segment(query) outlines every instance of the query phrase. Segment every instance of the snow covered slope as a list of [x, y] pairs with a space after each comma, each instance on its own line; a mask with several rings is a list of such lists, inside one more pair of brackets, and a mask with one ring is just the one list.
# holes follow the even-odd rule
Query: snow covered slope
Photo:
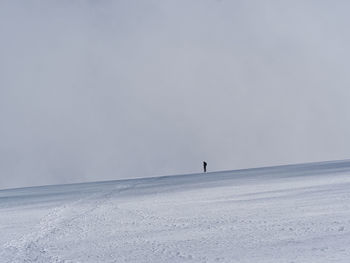
[[211, 173], [185, 175], [143, 179], [12, 189], [0, 191], [0, 262], [185, 262], [350, 262], [350, 161], [329, 162]]

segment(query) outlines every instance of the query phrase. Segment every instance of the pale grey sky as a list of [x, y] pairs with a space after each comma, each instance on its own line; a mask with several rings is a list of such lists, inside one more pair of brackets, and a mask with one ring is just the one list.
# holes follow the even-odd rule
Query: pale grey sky
[[282, 164], [350, 158], [350, 75], [348, 71], [350, 62], [349, 1], [296, 0], [292, 1], [229, 0], [69, 1], [18, 1], [0, 1], [0, 188], [105, 180], [198, 172], [202, 170], [202, 160], [206, 160], [210, 171]]

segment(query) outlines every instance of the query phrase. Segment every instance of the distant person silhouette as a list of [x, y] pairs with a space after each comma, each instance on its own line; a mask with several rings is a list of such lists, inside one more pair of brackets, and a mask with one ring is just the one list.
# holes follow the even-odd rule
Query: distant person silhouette
[[204, 160], [203, 163], [204, 174], [205, 173], [207, 172], [207, 164]]

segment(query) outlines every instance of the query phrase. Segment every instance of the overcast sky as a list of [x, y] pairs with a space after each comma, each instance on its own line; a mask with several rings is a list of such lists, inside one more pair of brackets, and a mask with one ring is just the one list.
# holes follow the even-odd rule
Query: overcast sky
[[208, 161], [208, 171], [235, 169], [282, 164], [350, 158], [350, 30], [350, 1], [295, 0], [291, 1], [228, 0], [66, 1], [26, 1], [3, 0], [0, 6], [0, 188], [118, 179], [198, 172], [202, 170], [202, 160]]

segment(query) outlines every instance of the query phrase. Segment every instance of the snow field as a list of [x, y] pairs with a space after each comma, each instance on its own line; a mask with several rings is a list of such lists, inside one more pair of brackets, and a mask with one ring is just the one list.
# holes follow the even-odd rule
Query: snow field
[[349, 262], [350, 256], [350, 161], [345, 161], [331, 162], [212, 173], [81, 184], [13, 189], [0, 191], [0, 262], [266, 262]]

